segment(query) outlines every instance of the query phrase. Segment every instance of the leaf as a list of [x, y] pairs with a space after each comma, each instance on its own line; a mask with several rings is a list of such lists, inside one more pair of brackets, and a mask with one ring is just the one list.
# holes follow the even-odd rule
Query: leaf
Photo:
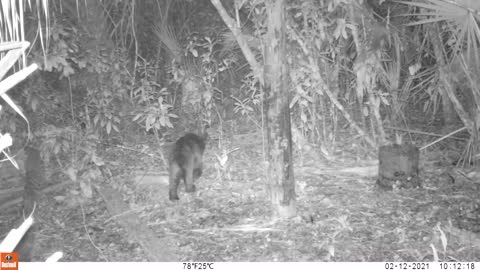
[[446, 249], [447, 249], [448, 242], [447, 238], [445, 234], [441, 228], [440, 223], [437, 224], [437, 229], [440, 233], [441, 238], [440, 236], [440, 238], [442, 243], [444, 253], [446, 253]]
[[345, 19], [337, 19], [336, 22], [337, 22], [337, 26], [334, 31], [333, 34], [333, 36], [336, 38], [334, 39], [339, 39], [340, 35], [344, 36], [345, 38], [346, 33], [345, 28], [346, 24]]
[[411, 76], [415, 75], [420, 69], [421, 68], [421, 64], [419, 63], [414, 64], [416, 65], [410, 65], [409, 68], [409, 72]]
[[85, 181], [80, 181], [80, 187], [82, 191], [82, 193], [85, 197], [90, 198], [91, 198], [93, 193], [89, 181], [87, 182], [89, 183], [85, 183]]
[[33, 111], [35, 112], [37, 110], [39, 102], [37, 98], [33, 98], [32, 101], [31, 106]]
[[434, 245], [431, 242], [430, 246], [432, 250], [433, 254], [433, 262], [438, 262], [439, 260], [438, 253]]
[[104, 166], [105, 164], [105, 163], [102, 158], [98, 156], [95, 154], [93, 155], [91, 160], [93, 161], [95, 165], [100, 166]]
[[112, 127], [111, 121], [108, 121], [106, 127], [107, 134], [110, 134]]
[[307, 121], [307, 116], [306, 115], [302, 110], [301, 117], [302, 122], [306, 123]]
[[388, 99], [384, 96], [382, 95], [380, 95], [380, 100], [381, 98], [382, 103], [388, 106], [390, 106]]
[[193, 55], [194, 57], [198, 57], [198, 51], [197, 50], [192, 48], [191, 50], [190, 48], [190, 51]]
[[53, 149], [54, 154], [58, 155], [60, 152], [60, 145], [58, 144], [57, 143], [54, 147], [54, 151]]
[[147, 128], [149, 128], [153, 125], [155, 121], [155, 117], [153, 117], [150, 115], [149, 115], [146, 120], [145, 123]]
[[66, 172], [65, 172], [73, 182], [76, 182], [77, 180], [77, 175], [76, 170], [72, 167], [68, 167], [70, 168], [67, 168]]
[[304, 98], [311, 103], [313, 103], [314, 102], [313, 97], [306, 95], [305, 94]]
[[64, 77], [68, 77], [76, 72], [74, 70], [70, 65], [65, 65], [63, 68], [62, 76]]
[[333, 11], [334, 7], [334, 5], [333, 1], [330, 1], [328, 5], [327, 10], [329, 13]]
[[363, 108], [363, 114], [366, 118], [369, 114], [369, 111], [367, 107], [365, 105]]
[[57, 196], [54, 196], [53, 199], [58, 202], [64, 202], [66, 197], [64, 196], [59, 196], [61, 195]]
[[289, 107], [291, 108], [296, 104], [300, 97], [299, 95], [295, 95], [292, 100], [291, 99], [290, 105]]
[[100, 120], [100, 115], [98, 114], [96, 115], [95, 115], [94, 119], [93, 123], [94, 121], [94, 125], [97, 125], [99, 120]]

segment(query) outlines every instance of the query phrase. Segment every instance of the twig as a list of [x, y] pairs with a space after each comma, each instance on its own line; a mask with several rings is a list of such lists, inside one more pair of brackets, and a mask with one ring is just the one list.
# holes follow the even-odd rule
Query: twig
[[91, 237], [86, 224], [85, 212], [82, 204], [80, 204], [80, 207], [82, 215], [83, 226], [86, 234], [90, 242], [95, 249], [97, 249], [101, 257], [103, 257], [108, 263], [108, 258], [105, 256], [103, 251], [97, 246], [95, 244], [92, 238]]
[[425, 149], [449, 137], [466, 129], [468, 128], [465, 126], [444, 136], [424, 146], [419, 149], [420, 151]]
[[148, 208], [149, 207], [151, 207], [151, 205], [147, 205], [136, 209], [131, 209], [125, 212], [118, 214], [114, 215], [107, 219], [103, 222], [105, 224], [114, 219], [117, 219], [118, 217], [126, 215], [132, 213], [137, 213], [142, 211]]
[[[393, 127], [387, 126], [384, 128], [395, 130], [418, 134], [430, 136], [437, 137], [443, 137], [444, 135], [427, 132], [420, 131], [408, 129]], [[457, 137], [453, 137], [453, 136], [449, 138], [452, 139], [463, 141], [467, 141], [468, 140], [463, 138]]]
[[113, 146], [118, 148], [135, 152], [142, 154], [144, 154], [151, 157], [155, 158], [160, 158], [163, 160], [165, 160], [164, 157], [160, 156], [155, 154], [147, 153], [143, 151], [128, 147], [122, 145], [105, 142], [98, 140], [93, 140], [96, 141], [98, 143], [110, 146]]

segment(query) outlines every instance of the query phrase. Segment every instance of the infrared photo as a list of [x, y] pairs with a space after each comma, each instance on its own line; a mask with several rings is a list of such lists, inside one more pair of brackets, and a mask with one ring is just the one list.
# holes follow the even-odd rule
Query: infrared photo
[[[449, 269], [451, 262], [480, 262], [480, 1], [454, 0], [133, 0], [2, 0], [0, 6], [0, 266], [26, 262], [85, 262], [104, 263], [175, 262], [176, 269], [215, 269], [215, 263], [334, 262], [403, 262], [438, 263], [429, 269]], [[468, 263], [460, 269], [473, 270]], [[204, 261], [205, 265], [186, 265]]]

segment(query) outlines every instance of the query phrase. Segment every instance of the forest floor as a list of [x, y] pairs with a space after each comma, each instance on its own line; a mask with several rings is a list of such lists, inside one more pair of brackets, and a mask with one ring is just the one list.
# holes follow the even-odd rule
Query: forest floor
[[[168, 180], [161, 160], [142, 154], [115, 147], [107, 148], [105, 162], [114, 174], [109, 183], [124, 196], [121, 198], [140, 222], [152, 230], [159, 239], [167, 239], [174, 244], [170, 247], [178, 261], [439, 261], [480, 261], [480, 172], [478, 168], [462, 169], [451, 165], [450, 154], [459, 150], [447, 140], [420, 152], [420, 176], [423, 181], [423, 188], [386, 191], [376, 188], [377, 153], [366, 149], [352, 134], [343, 134], [337, 138], [337, 147], [329, 155], [314, 148], [307, 152], [295, 152], [295, 174], [298, 216], [288, 220], [272, 220], [272, 214], [265, 186], [261, 141], [250, 141], [249, 145], [236, 144], [234, 140], [229, 141], [228, 147], [240, 149], [230, 154], [226, 167], [219, 168], [217, 156], [223, 152], [218, 148], [218, 138], [209, 141], [204, 158], [204, 174], [197, 183], [197, 191], [194, 195], [186, 194], [182, 184], [179, 191], [180, 201], [171, 203], [168, 199]], [[41, 261], [54, 252], [60, 250], [64, 252], [63, 261], [148, 261], [145, 250], [131, 233], [117, 222], [118, 216], [110, 213], [103, 199], [95, 190], [92, 198], [86, 199], [71, 190], [72, 183], [47, 194], [39, 220], [40, 226], [37, 232], [33, 259]], [[3, 215], [0, 235], [4, 235], [18, 217]], [[154, 149], [154, 140], [147, 139], [136, 149]], [[415, 139], [419, 146], [432, 139], [424, 136]]]

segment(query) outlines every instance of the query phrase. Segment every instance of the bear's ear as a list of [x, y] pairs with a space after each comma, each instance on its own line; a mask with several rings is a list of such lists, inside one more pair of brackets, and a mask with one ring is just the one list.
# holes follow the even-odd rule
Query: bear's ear
[[207, 123], [203, 128], [202, 132], [201, 130], [201, 135], [200, 135], [204, 141], [207, 141], [208, 139], [208, 130], [210, 127], [209, 123], [208, 125]]

